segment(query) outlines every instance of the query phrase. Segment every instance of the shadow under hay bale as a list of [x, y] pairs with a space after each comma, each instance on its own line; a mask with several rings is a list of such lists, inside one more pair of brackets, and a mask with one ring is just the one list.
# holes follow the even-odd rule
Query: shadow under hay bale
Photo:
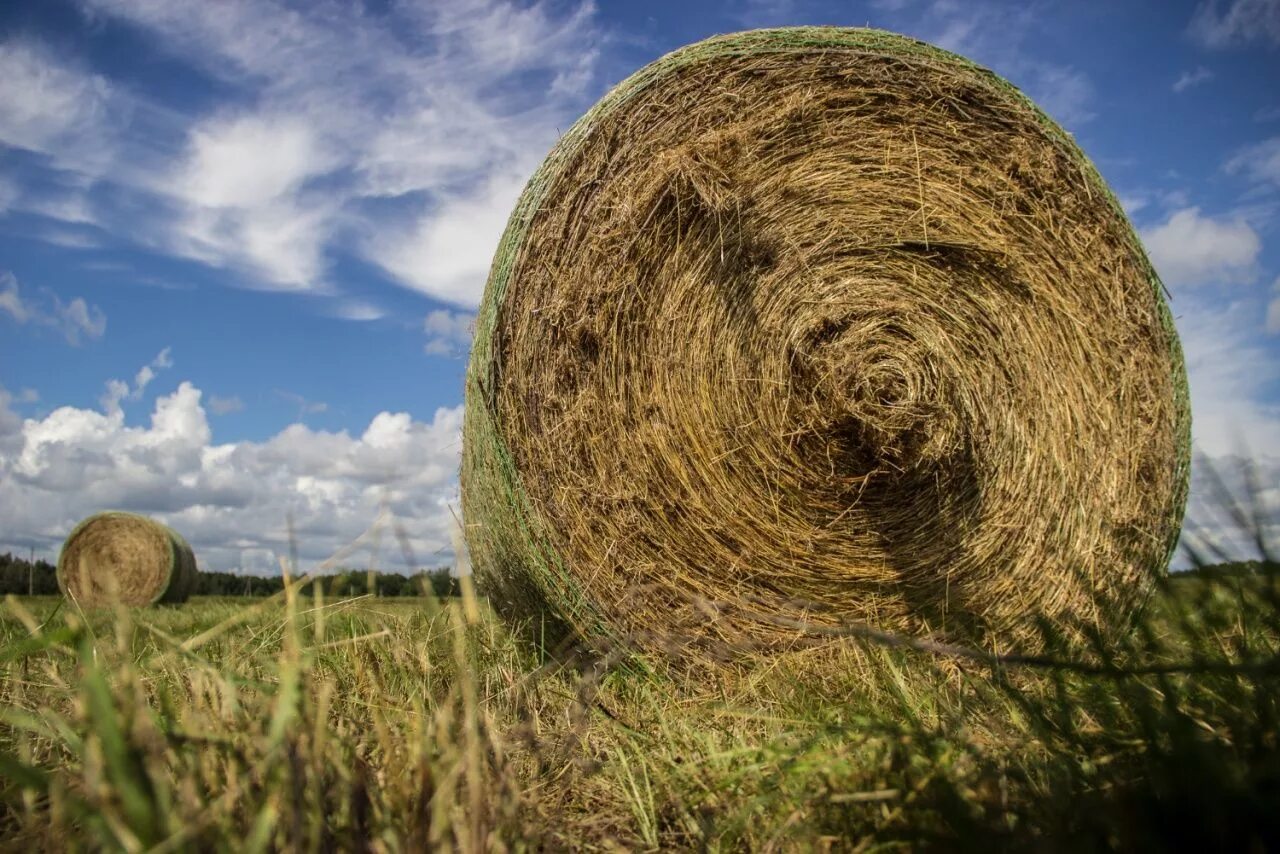
[[1160, 282], [1115, 197], [1071, 138], [1008, 82], [960, 57], [907, 38], [872, 30], [797, 28], [743, 33], [706, 40], [656, 61], [620, 84], [566, 134], [528, 184], [501, 241], [479, 313], [468, 378], [462, 480], [467, 536], [476, 575], [500, 612], [521, 619], [547, 612], [595, 646], [636, 638], [649, 651], [690, 656], [722, 642], [766, 651], [795, 642], [797, 622], [828, 626], [856, 620], [887, 630], [1028, 650], [1044, 643], [1044, 625], [1079, 641], [1121, 630], [1165, 567], [1177, 539], [1187, 493], [1190, 415], [1183, 358]]
[[84, 608], [119, 603], [135, 607], [155, 604], [184, 602], [193, 590], [198, 572], [192, 549], [183, 537], [163, 524], [142, 515], [113, 511], [93, 515], [80, 522], [64, 542], [57, 565], [57, 579], [62, 593]]

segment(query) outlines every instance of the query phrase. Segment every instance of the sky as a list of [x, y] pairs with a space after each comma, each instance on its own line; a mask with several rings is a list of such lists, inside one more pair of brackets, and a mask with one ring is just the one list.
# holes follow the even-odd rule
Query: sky
[[992, 0], [728, 1], [328, 0], [10, 0], [0, 8], [0, 549], [52, 559], [75, 521], [105, 507], [154, 514], [188, 536], [204, 569], [273, 574], [293, 543], [304, 570], [353, 542], [369, 548], [394, 517], [419, 566], [449, 564], [454, 558], [463, 380], [473, 317], [500, 232], [524, 183], [563, 131], [624, 76], [671, 50], [717, 33], [767, 26], [813, 24], [879, 27], [915, 36], [967, 56], [1012, 80], [1072, 134], [1122, 200], [1168, 288], [1189, 365], [1200, 493], [1208, 467], [1234, 472], [1233, 459], [1250, 456], [1280, 521], [1280, 0], [1001, 2]]

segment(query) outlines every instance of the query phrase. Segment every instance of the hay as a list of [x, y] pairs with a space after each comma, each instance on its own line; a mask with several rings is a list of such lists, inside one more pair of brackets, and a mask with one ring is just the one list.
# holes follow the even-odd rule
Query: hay
[[177, 603], [185, 601], [193, 588], [197, 573], [193, 552], [184, 538], [171, 529], [147, 517], [121, 512], [107, 512], [90, 516], [78, 524], [65, 541], [57, 564], [57, 580], [63, 593], [84, 608], [118, 602], [130, 606], [142, 606], [160, 603]]
[[804, 28], [749, 32], [710, 39], [664, 57], [620, 84], [566, 134], [527, 186], [502, 239], [480, 310], [468, 377], [462, 484], [468, 544], [478, 578], [501, 613], [540, 616], [595, 643], [622, 638], [681, 654], [725, 644], [768, 650], [792, 641], [799, 627], [860, 621], [894, 631], [960, 638], [1003, 649], [1041, 646], [1045, 621], [1068, 638], [1118, 630], [1166, 565], [1179, 532], [1189, 469], [1189, 412], [1183, 360], [1160, 283], [1115, 198], [1072, 139], [1007, 82], [957, 56], [906, 38], [871, 30]]

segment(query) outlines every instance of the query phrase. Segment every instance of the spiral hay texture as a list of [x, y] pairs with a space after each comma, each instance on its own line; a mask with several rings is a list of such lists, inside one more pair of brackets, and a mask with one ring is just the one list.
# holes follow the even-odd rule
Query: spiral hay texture
[[1189, 422], [1185, 369], [1161, 285], [1114, 196], [1070, 137], [1007, 82], [953, 54], [880, 31], [808, 28], [741, 33], [700, 42], [659, 60], [620, 84], [568, 132], [528, 184], [500, 245], [479, 315], [468, 381], [462, 486], [468, 541], [477, 576], [501, 612], [545, 616], [587, 640], [640, 639], [643, 646], [686, 655], [719, 646], [773, 650], [805, 634], [798, 627], [864, 623], [886, 630], [972, 640], [1001, 650], [1042, 646], [1046, 624], [1067, 638], [1117, 630], [1165, 566], [1178, 535], [1187, 490]]
[[121, 512], [107, 512], [90, 516], [78, 524], [65, 541], [57, 564], [57, 579], [62, 593], [84, 608], [117, 603], [136, 607], [162, 603], [179, 603], [186, 600], [194, 586], [197, 570], [193, 552], [183, 537], [168, 527], [147, 517]]

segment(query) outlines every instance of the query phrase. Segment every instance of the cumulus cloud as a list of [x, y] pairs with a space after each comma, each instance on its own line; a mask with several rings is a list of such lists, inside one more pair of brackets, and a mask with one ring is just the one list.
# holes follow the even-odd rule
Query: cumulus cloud
[[287, 554], [290, 547], [287, 519], [292, 515], [303, 569], [353, 540], [374, 521], [384, 507], [401, 520], [415, 553], [426, 562], [442, 562], [450, 555], [450, 502], [455, 501], [462, 407], [439, 409], [428, 423], [402, 413], [379, 412], [360, 435], [319, 431], [295, 423], [264, 442], [215, 443], [198, 387], [183, 381], [173, 393], [157, 398], [148, 424], [132, 425], [119, 408], [105, 412], [64, 406], [39, 419], [19, 419], [9, 410], [9, 394], [0, 389], [0, 505], [7, 508], [5, 549], [32, 544], [50, 556], [77, 519], [108, 506], [156, 515], [189, 538], [204, 569], [275, 572], [275, 555]]
[[1164, 281], [1171, 286], [1214, 284], [1249, 281], [1257, 275], [1257, 261], [1261, 248], [1261, 240], [1252, 227], [1241, 218], [1219, 219], [1203, 215], [1197, 206], [1175, 210], [1163, 223], [1143, 230], [1141, 235], [1153, 263]]
[[1188, 89], [1201, 84], [1213, 78], [1213, 72], [1203, 66], [1199, 66], [1194, 71], [1184, 71], [1172, 85], [1172, 90], [1176, 93], [1182, 93]]
[[1224, 4], [1214, 0], [1206, 0], [1198, 5], [1188, 26], [1188, 33], [1197, 42], [1210, 48], [1223, 48], [1255, 42], [1268, 42], [1273, 45], [1280, 44], [1280, 0], [1231, 0]]
[[71, 346], [79, 346], [83, 339], [99, 339], [106, 333], [106, 315], [96, 306], [91, 306], [78, 296], [65, 304], [57, 294], [47, 289], [40, 289], [38, 298], [23, 297], [17, 278], [11, 272], [2, 272], [0, 276], [0, 312], [7, 314], [19, 325], [31, 325], [47, 327], [58, 331]]
[[455, 356], [467, 348], [471, 340], [475, 314], [442, 310], [435, 310], [427, 314], [424, 323], [424, 331], [428, 337], [423, 349], [428, 355]]

